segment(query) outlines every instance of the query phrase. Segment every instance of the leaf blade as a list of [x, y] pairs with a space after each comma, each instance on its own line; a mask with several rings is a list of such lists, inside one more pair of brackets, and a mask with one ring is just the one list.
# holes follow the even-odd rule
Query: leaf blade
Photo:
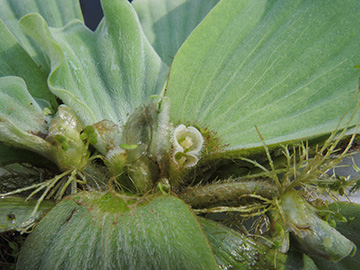
[[282, 264], [286, 261], [287, 256], [281, 253], [277, 253], [275, 249], [271, 249], [257, 242], [253, 239], [242, 234], [219, 223], [203, 218], [198, 218], [201, 225], [212, 247], [220, 269], [282, 269]]
[[59, 204], [45, 217], [26, 241], [19, 257], [18, 267], [25, 266], [29, 269], [55, 268], [61, 265], [65, 269], [157, 269], [217, 269], [216, 264], [209, 245], [195, 217], [187, 206], [181, 200], [168, 196], [160, 196], [140, 205], [130, 205], [118, 197], [110, 194], [83, 193], [82, 195], [64, 200]]
[[170, 65], [177, 51], [189, 35], [207, 14], [220, 0], [191, 1], [187, 0], [158, 0], [154, 1], [144, 0], [135, 0], [132, 3], [139, 16], [140, 21], [147, 37], [154, 48], [164, 62]]
[[21, 46], [2, 20], [0, 18], [0, 36], [2, 37], [0, 41], [0, 61], [3, 63], [0, 67], [0, 77], [5, 76], [17, 76], [23, 78], [26, 82], [33, 97], [44, 100], [51, 103], [55, 108], [57, 103], [54, 96], [51, 93], [46, 83], [47, 77], [46, 72], [42, 71], [33, 60]]
[[149, 44], [143, 34], [135, 12], [127, 1], [123, 0], [112, 1], [104, 0], [102, 3], [105, 17], [95, 33], [91, 32], [80, 21], [74, 21], [63, 29], [50, 29], [42, 18], [37, 15], [27, 15], [20, 21], [24, 30], [41, 45], [48, 55], [51, 61], [51, 71], [48, 82], [52, 92], [64, 101], [63, 102], [74, 109], [80, 119], [86, 126], [105, 119], [110, 120], [117, 124], [125, 122], [129, 114], [143, 101], [153, 94], [159, 94], [165, 82], [166, 68]]
[[44, 71], [48, 71], [48, 61], [36, 44], [24, 34], [18, 24], [20, 18], [29, 13], [37, 13], [43, 16], [52, 27], [64, 27], [70, 20], [77, 19], [83, 21], [79, 1], [71, 0], [58, 0], [54, 1], [34, 0], [1, 0], [0, 3], [1, 8], [0, 11], [0, 18], [4, 20], [5, 23], [10, 30], [29, 55], [33, 58], [37, 65], [41, 67]]
[[[350, 223], [344, 222], [337, 222], [336, 229], [342, 234], [349, 239], [354, 242], [358, 248], [360, 245], [360, 238], [358, 233], [359, 229], [360, 209], [360, 205], [351, 203], [343, 202], [340, 202], [329, 205], [329, 209], [335, 212], [339, 212], [350, 221], [350, 217], [355, 219]], [[326, 260], [321, 258], [315, 257], [313, 259], [319, 269], [334, 269], [338, 270], [355, 269], [359, 265], [360, 259], [360, 254], [358, 250], [353, 257], [348, 257], [344, 259], [337, 263], [332, 263]]]
[[238, 1], [226, 0], [220, 2], [195, 30], [179, 51], [173, 63], [169, 81], [167, 95], [173, 100], [171, 118], [174, 123], [185, 122], [196, 123], [217, 133], [227, 145], [226, 150], [237, 150], [243, 148], [251, 148], [262, 145], [254, 127], [257, 126], [268, 144], [273, 144], [321, 135], [331, 132], [336, 126], [344, 113], [349, 113], [346, 108], [354, 108], [358, 81], [358, 72], [354, 67], [360, 60], [360, 55], [355, 53], [360, 43], [359, 36], [355, 34], [360, 25], [358, 18], [359, 3], [355, 0], [345, 4], [341, 1], [333, 1], [330, 6], [323, 6], [320, 1], [299, 1], [291, 3], [287, 1]]

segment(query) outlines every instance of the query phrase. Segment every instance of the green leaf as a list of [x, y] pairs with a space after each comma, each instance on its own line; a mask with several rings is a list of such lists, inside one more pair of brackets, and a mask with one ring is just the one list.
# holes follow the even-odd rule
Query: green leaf
[[286, 270], [318, 270], [318, 268], [312, 259], [304, 253], [295, 251], [296, 250], [291, 250], [288, 254], [284, 268]]
[[[337, 0], [329, 2], [325, 5], [323, 1], [317, 0], [285, 1], [251, 0], [222, 0], [206, 17], [183, 44], [174, 59], [168, 84], [167, 95], [172, 101], [171, 121], [175, 123], [189, 123], [214, 132], [221, 138], [226, 150], [237, 150], [243, 148], [251, 148], [262, 144], [254, 126], [258, 127], [267, 144], [276, 144], [286, 141], [312, 137], [331, 132], [344, 114], [350, 114], [355, 105], [359, 71], [353, 67], [360, 62], [359, 48], [360, 44], [360, 2], [356, 0], [345, 1]], [[354, 119], [353, 124], [359, 119]]]
[[213, 221], [202, 218], [198, 218], [203, 230], [205, 233], [212, 247], [220, 269], [282, 269], [277, 267], [282, 265], [286, 261], [286, 257], [283, 253], [278, 253], [275, 249], [271, 249], [236, 231]]
[[293, 238], [305, 253], [309, 256], [319, 256], [335, 262], [342, 260], [348, 256], [352, 256], [356, 251], [356, 247], [354, 243], [328, 224], [325, 220], [320, 219], [308, 203], [296, 192], [288, 192], [281, 196], [280, 203], [281, 219], [286, 220], [287, 229], [293, 234]]
[[124, 124], [129, 114], [143, 101], [147, 100], [150, 95], [160, 93], [165, 83], [166, 67], [146, 39], [143, 33], [136, 14], [131, 5], [125, 0], [103, 0], [102, 4], [105, 17], [95, 33], [91, 32], [81, 21], [74, 21], [63, 28], [54, 29], [49, 27], [41, 16], [33, 14], [23, 17], [20, 23], [25, 32], [40, 44], [48, 56], [51, 62], [51, 72], [48, 80], [48, 84], [52, 92], [66, 104], [73, 109], [82, 122], [87, 125], [106, 119], [118, 124]]
[[17, 76], [24, 79], [29, 87], [30, 92], [32, 96], [38, 99], [42, 99], [52, 104], [55, 108], [57, 103], [54, 97], [48, 88], [46, 83], [48, 74], [40, 69], [33, 60], [21, 46], [6, 26], [2, 20], [0, 20], [0, 62], [2, 63], [0, 66], [0, 77], [5, 76]]
[[[355, 219], [350, 222], [336, 222], [336, 229], [342, 234], [349, 239], [354, 242], [357, 247], [360, 247], [360, 234], [359, 236], [360, 228], [360, 205], [356, 204], [349, 203], [343, 202], [338, 203], [329, 205], [329, 209], [335, 212], [339, 211], [343, 216], [349, 220], [353, 217]], [[360, 263], [360, 253], [358, 250], [353, 257], [348, 257], [336, 263], [332, 263], [328, 261], [321, 258], [314, 257], [313, 259], [320, 270], [325, 270], [332, 269], [336, 270], [340, 270], [357, 269]]]
[[50, 161], [39, 155], [33, 152], [28, 151], [14, 147], [13, 147], [0, 143], [0, 166], [2, 166], [14, 163], [30, 163], [37, 166], [51, 168], [52, 170], [56, 170], [56, 168]]
[[50, 201], [42, 201], [38, 210], [35, 216], [31, 216], [32, 213], [37, 202], [36, 200], [32, 200], [25, 202], [25, 198], [15, 197], [9, 197], [0, 199], [0, 232], [12, 230], [19, 230], [28, 227], [32, 225], [37, 221], [41, 219], [54, 205], [54, 203]]
[[38, 46], [24, 34], [18, 24], [20, 18], [29, 13], [37, 13], [43, 16], [51, 27], [64, 27], [70, 20], [77, 19], [83, 21], [80, 5], [78, 0], [50, 0], [52, 1], [44, 0], [0, 0], [0, 17], [5, 23], [21, 45], [34, 60], [37, 65], [44, 71], [48, 73], [49, 71], [49, 62], [48, 60]]
[[[0, 78], [0, 98], [1, 102], [0, 111], [0, 142], [10, 146], [32, 151], [52, 159], [52, 155], [56, 153], [56, 149], [49, 143], [45, 141], [48, 130], [48, 122], [50, 121], [50, 117], [43, 114], [39, 105], [30, 94], [23, 79], [17, 77], [9, 76]], [[22, 153], [18, 151], [12, 153], [12, 158], [15, 158]], [[14, 149], [6, 147], [5, 150]], [[9, 158], [11, 161], [11, 153]], [[18, 159], [19, 163], [22, 159]], [[7, 157], [6, 157], [4, 162], [6, 162]]]
[[146, 36], [163, 61], [169, 65], [172, 61], [177, 51], [189, 35], [207, 14], [220, 0], [199, 0], [195, 1], [189, 0], [135, 0], [132, 3], [138, 15]]
[[125, 201], [121, 198], [111, 194], [104, 194], [92, 192], [83, 194], [70, 198], [61, 202], [44, 217], [26, 241], [19, 256], [17, 268], [22, 269], [138, 269], [175, 269], [188, 270], [203, 269], [218, 269], [210, 247], [195, 217], [187, 206], [181, 200], [168, 196], [161, 196], [141, 202], [137, 202], [130, 200]]
[[[0, 98], [2, 105], [0, 108], [0, 142], [8, 145], [35, 152], [47, 158], [56, 164], [60, 169], [64, 171], [83, 164], [87, 160], [88, 154], [88, 150], [84, 143], [80, 138], [80, 133], [83, 127], [70, 108], [65, 105], [59, 106], [58, 111], [53, 119], [43, 114], [43, 111], [28, 91], [25, 83], [21, 78], [9, 76], [0, 78]], [[56, 142], [56, 135], [62, 136], [63, 140]]]
[[[43, 134], [47, 134], [48, 125], [47, 122], [49, 118], [44, 116], [41, 108], [29, 92], [25, 83], [24, 80], [18, 77], [10, 76], [0, 78], [0, 100], [1, 104], [0, 109], [0, 125], [3, 125], [4, 121], [9, 121], [18, 128], [27, 132], [40, 135]], [[3, 140], [6, 132], [3, 128], [0, 132], [1, 135], [0, 140]]]

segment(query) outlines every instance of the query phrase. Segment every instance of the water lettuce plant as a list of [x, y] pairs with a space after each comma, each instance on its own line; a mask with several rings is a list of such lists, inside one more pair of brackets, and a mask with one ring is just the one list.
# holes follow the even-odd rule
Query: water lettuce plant
[[[0, 232], [16, 230], [29, 235], [16, 253], [16, 266], [7, 262], [9, 254], [2, 253], [2, 265], [19, 269], [327, 269], [352, 269], [360, 259], [357, 252], [360, 211], [359, 205], [337, 201], [338, 197], [356, 192], [360, 185], [357, 181], [339, 177], [330, 173], [353, 148], [359, 122], [360, 2], [356, 0], [323, 2], [319, 0], [136, 0], [131, 3], [125, 0], [101, 0], [104, 18], [94, 32], [85, 27], [78, 0], [0, 0], [0, 77], [0, 157], [1, 173]], [[3, 238], [14, 251], [16, 243], [3, 234]]]

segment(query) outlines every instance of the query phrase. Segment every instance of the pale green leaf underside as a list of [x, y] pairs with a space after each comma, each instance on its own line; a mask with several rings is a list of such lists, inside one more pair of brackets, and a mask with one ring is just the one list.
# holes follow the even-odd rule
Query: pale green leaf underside
[[10, 121], [19, 128], [27, 132], [47, 134], [47, 122], [41, 108], [28, 91], [24, 80], [18, 77], [9, 76], [0, 78], [0, 99], [1, 103], [0, 110], [0, 114], [1, 124], [6, 119]]
[[138, 15], [143, 28], [146, 35], [152, 45], [163, 61], [169, 65], [172, 61], [177, 51], [185, 40], [206, 15], [219, 1], [219, 0], [144, 0], [135, 0], [132, 3]]
[[105, 16], [96, 32], [92, 32], [79, 21], [74, 21], [63, 28], [49, 28], [44, 20], [38, 15], [32, 14], [23, 18], [20, 23], [25, 32], [40, 44], [47, 54], [51, 62], [51, 71], [48, 81], [51, 91], [75, 111], [82, 122], [86, 125], [106, 119], [118, 124], [123, 124], [131, 112], [142, 102], [148, 99], [151, 95], [160, 93], [166, 80], [166, 67], [146, 39], [142, 31], [136, 14], [131, 5], [125, 0], [110, 1], [104, 0], [102, 4]]
[[[0, 63], [1, 61], [0, 70], [0, 77], [5, 76], [17, 76], [23, 78], [28, 86], [32, 96], [38, 99], [42, 99], [51, 103], [55, 108], [56, 104], [56, 101], [54, 96], [47, 87], [46, 79], [47, 81], [47, 76], [46, 72], [42, 71], [33, 60], [21, 46], [0, 18]], [[0, 104], [7, 101], [3, 100], [0, 100]], [[5, 104], [0, 106], [7, 106]]]
[[354, 108], [355, 93], [358, 87], [359, 70], [353, 67], [360, 64], [360, 19], [360, 2], [356, 0], [346, 1], [337, 0], [325, 3], [319, 0], [288, 1], [252, 0], [223, 0], [214, 8], [184, 43], [176, 56], [172, 66], [167, 94], [172, 100], [171, 120], [176, 123], [181, 122], [189, 122], [216, 132], [223, 142], [229, 144], [225, 150], [233, 150], [258, 146], [261, 142], [255, 129], [256, 125], [268, 144], [272, 144], [327, 133], [334, 129], [342, 116], [348, 108]]
[[23, 33], [18, 24], [20, 18], [29, 13], [37, 13], [43, 16], [51, 27], [61, 27], [65, 25], [70, 21], [74, 19], [78, 19], [83, 20], [79, 2], [78, 0], [4, 0], [0, 0], [0, 17], [23, 47], [34, 60], [44, 71], [48, 71], [49, 67], [48, 59], [43, 54], [37, 45]]
[[[10, 76], [0, 78], [0, 98], [1, 102], [0, 111], [0, 141], [6, 145], [10, 145], [16, 147], [26, 150], [30, 150], [47, 157], [53, 161], [53, 154], [55, 154], [56, 149], [49, 143], [42, 139], [46, 136], [48, 129], [48, 123], [50, 119], [44, 115], [41, 108], [36, 101], [30, 94], [26, 87], [24, 80], [18, 77]], [[5, 150], [10, 151], [14, 148], [5, 148]], [[15, 153], [9, 153], [9, 157], [13, 156]], [[6, 159], [1, 161], [6, 163]]]

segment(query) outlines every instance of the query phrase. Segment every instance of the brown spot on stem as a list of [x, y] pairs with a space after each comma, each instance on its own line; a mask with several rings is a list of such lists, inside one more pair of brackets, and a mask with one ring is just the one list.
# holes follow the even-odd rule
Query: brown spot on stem
[[47, 135], [39, 131], [35, 132], [30, 132], [31, 134], [41, 138], [42, 139], [44, 139], [45, 140], [47, 136]]

